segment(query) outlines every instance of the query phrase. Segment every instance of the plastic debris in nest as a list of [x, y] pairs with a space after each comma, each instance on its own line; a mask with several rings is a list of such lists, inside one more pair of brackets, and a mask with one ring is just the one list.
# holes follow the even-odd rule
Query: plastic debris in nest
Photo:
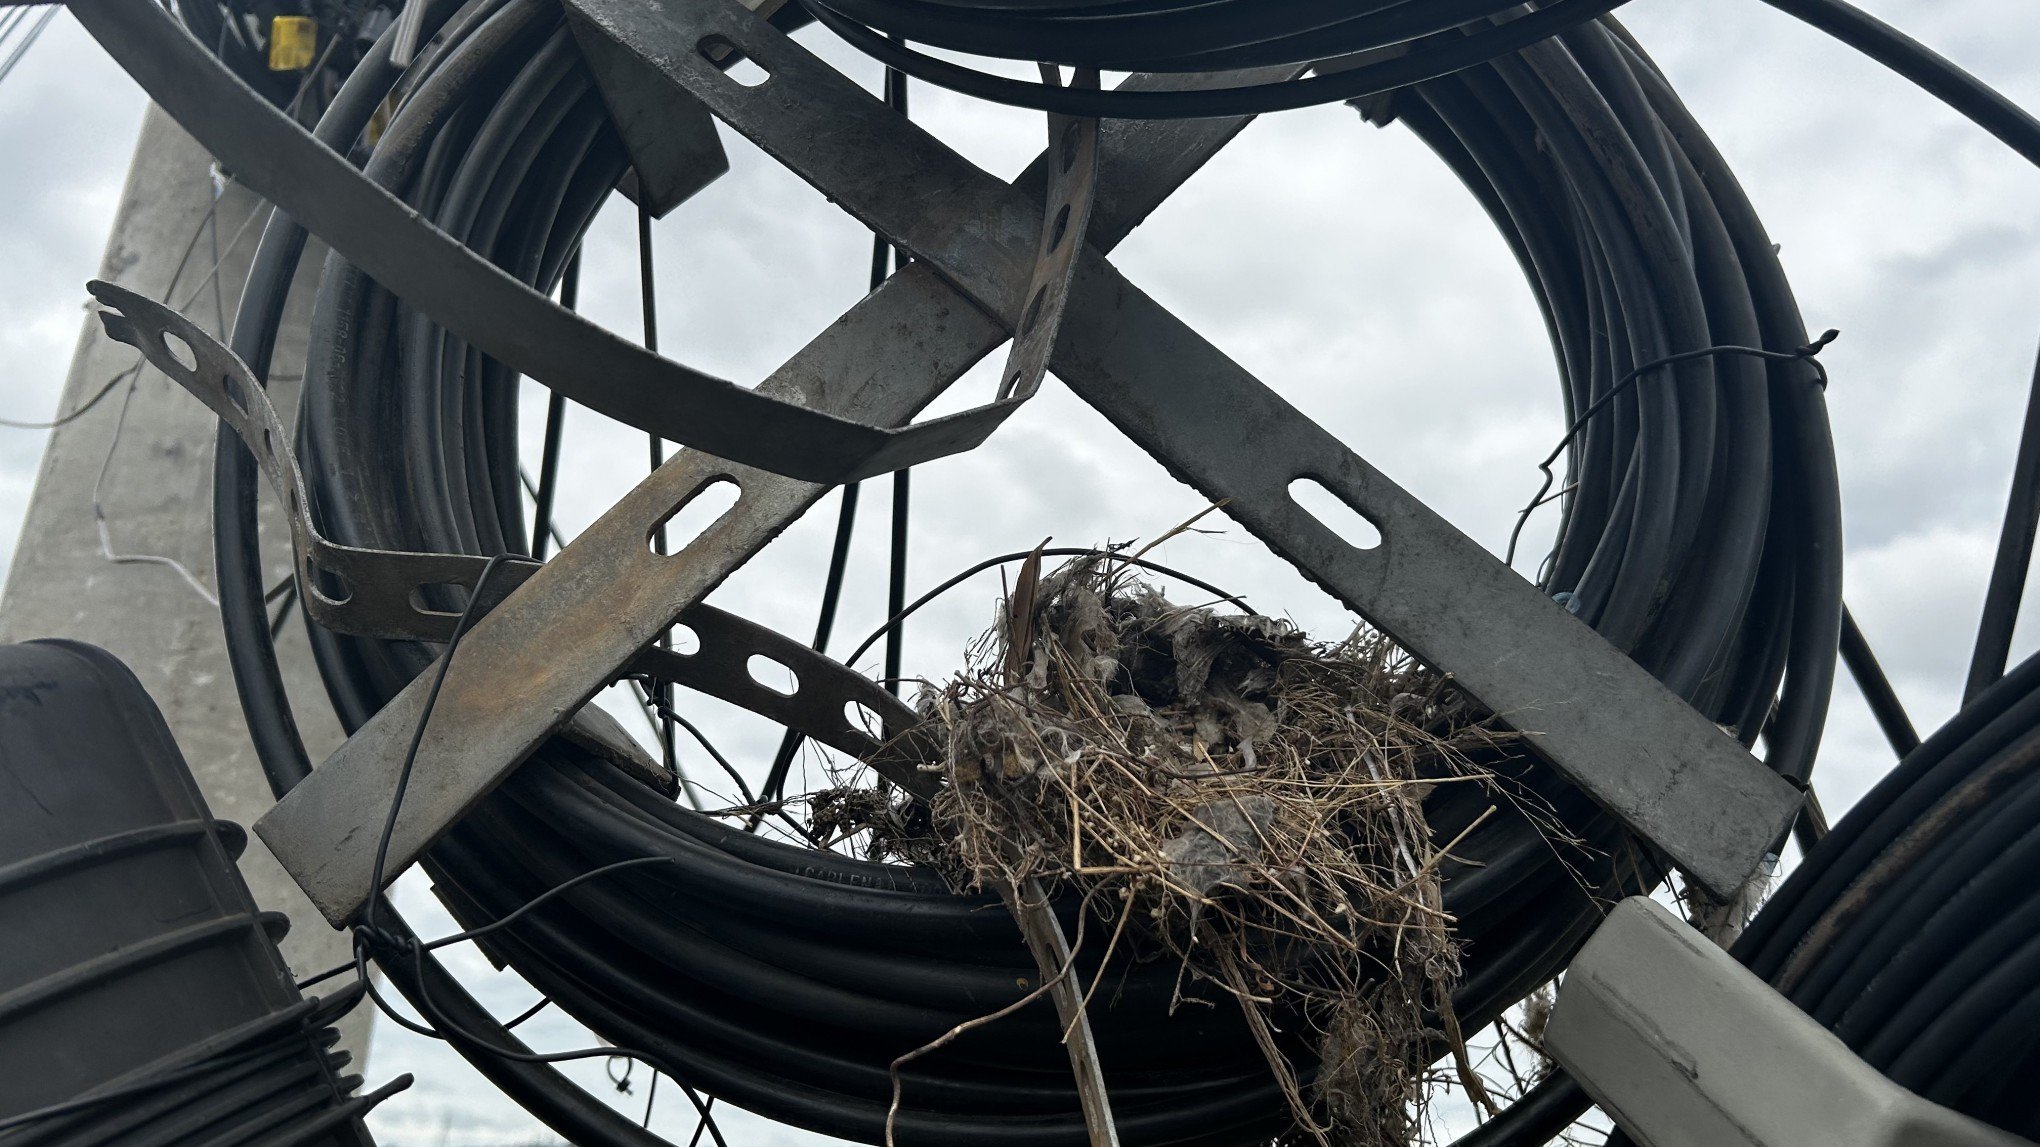
[[[1186, 973], [1178, 998], [1208, 984], [1235, 996], [1294, 1109], [1296, 1141], [1374, 1145], [1412, 1142], [1424, 1067], [1442, 1046], [1454, 1049], [1462, 1081], [1477, 1090], [1450, 1007], [1460, 953], [1441, 895], [1438, 865], [1450, 848], [1433, 843], [1423, 815], [1423, 799], [1438, 783], [1489, 783], [1467, 754], [1499, 737], [1441, 681], [1380, 636], [1364, 630], [1337, 644], [1315, 642], [1284, 620], [1175, 605], [1109, 555], [1079, 559], [1036, 581], [1032, 566], [962, 676], [922, 698], [922, 709], [948, 731], [947, 784], [933, 805], [930, 832], [904, 834], [900, 817], [860, 817], [877, 851], [937, 867], [959, 891], [1014, 886], [1029, 879], [1078, 890], [1116, 916], [1108, 942], [1180, 960]], [[1318, 1063], [1296, 1066], [1280, 1050], [1297, 1023], [1311, 1025]]]

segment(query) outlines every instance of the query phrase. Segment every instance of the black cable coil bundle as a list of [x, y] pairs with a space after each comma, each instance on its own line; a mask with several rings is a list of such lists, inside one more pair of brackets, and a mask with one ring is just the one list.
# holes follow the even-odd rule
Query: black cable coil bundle
[[[1808, 854], [1732, 946], [1731, 953], [1893, 1081], [1927, 1099], [2027, 1138], [2040, 1137], [2040, 881], [2040, 655], [2035, 655], [1972, 699], [1955, 717], [1903, 758]], [[1589, 1108], [1590, 1097], [1561, 1071], [1460, 1147], [1544, 1143]], [[1608, 1142], [1615, 1147], [1631, 1142], [1618, 1129]]]
[[[1825, 717], [1840, 619], [1838, 502], [1823, 399], [1808, 363], [1714, 354], [1624, 378], [1667, 355], [1718, 347], [1801, 348], [1808, 339], [1771, 245], [1726, 167], [1649, 61], [1611, 20], [1374, 101], [1369, 114], [1413, 128], [1484, 204], [1518, 255], [1549, 322], [1570, 415], [1602, 405], [1575, 441], [1561, 540], [1541, 584], [1747, 745], [1764, 735], [1772, 768], [1803, 782]], [[689, 812], [557, 737], [429, 853], [427, 867], [466, 925], [486, 924], [581, 872], [631, 857], [672, 857], [571, 891], [488, 943], [560, 1007], [612, 1041], [655, 1052], [689, 1084], [783, 1121], [870, 1142], [881, 1136], [894, 1057], [1019, 997], [1033, 966], [1010, 921], [989, 903], [952, 895], [930, 874], [786, 846]], [[335, 259], [320, 284], [299, 441], [324, 530], [349, 545], [488, 554], [526, 550], [516, 450], [516, 379]], [[547, 0], [441, 0], [427, 18], [445, 33], [403, 76], [404, 102], [364, 160], [365, 169], [449, 232], [541, 290], [552, 288], [628, 161], [556, 7]], [[1595, 901], [1654, 885], [1659, 873], [1593, 805], [1531, 759], [1488, 761], [1538, 795], [1591, 847], [1562, 857], [1525, 817], [1507, 812], [1473, 829], [1446, 870], [1446, 896], [1468, 954], [1456, 1008], [1469, 1028], [1485, 1023], [1561, 969], [1599, 919]], [[1279, 1131], [1287, 1116], [1239, 1017], [1214, 1008], [1165, 1017], [1174, 969], [1131, 966], [1098, 1001], [1097, 1030], [1126, 1143], [1238, 1143]], [[1043, 1004], [906, 1070], [900, 1143], [1060, 1144], [1083, 1141], [1083, 1123], [1052, 1013]], [[254, 468], [237, 441], [223, 435], [217, 475], [220, 579], [237, 679], [273, 784], [285, 790], [309, 769], [276, 674], [254, 544]], [[434, 660], [435, 648], [314, 632], [313, 641], [335, 709], [352, 729]], [[454, 1039], [488, 1075], [575, 1143], [659, 1143], [549, 1070]], [[281, 217], [266, 231], [235, 330], [235, 351], [264, 373], [304, 233]], [[349, 150], [397, 78], [384, 40], [350, 79], [319, 127], [328, 144]], [[522, 1048], [424, 956], [389, 972], [498, 1048]], [[1471, 825], [1490, 802], [1443, 785], [1426, 809], [1441, 842]]]

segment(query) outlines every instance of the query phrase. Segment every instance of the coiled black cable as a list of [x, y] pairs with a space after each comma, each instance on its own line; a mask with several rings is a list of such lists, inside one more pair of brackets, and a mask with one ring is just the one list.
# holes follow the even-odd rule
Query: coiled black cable
[[[683, 811], [565, 742], [553, 741], [431, 853], [428, 868], [467, 926], [494, 920], [575, 875], [632, 856], [674, 860], [574, 890], [487, 943], [563, 1008], [606, 1036], [668, 1057], [697, 1085], [743, 1106], [834, 1134], [874, 1140], [891, 1090], [884, 1066], [945, 1028], [1016, 1000], [1033, 966], [1009, 921], [989, 903], [952, 896], [928, 875], [784, 846]], [[1821, 398], [1804, 363], [1763, 363], [1727, 356], [1681, 363], [1663, 384], [1618, 394], [1576, 445], [1560, 545], [1543, 584], [1749, 744], [1766, 731], [1773, 767], [1803, 779], [1824, 715], [1840, 612], [1834, 472]], [[1612, 23], [1594, 23], [1517, 55], [1394, 93], [1371, 110], [1415, 129], [1485, 204], [1522, 260], [1554, 335], [1569, 412], [1588, 409], [1636, 363], [1725, 343], [1791, 349], [1807, 341], [1769, 243], [1727, 171], [1649, 64]], [[524, 549], [515, 449], [515, 379], [335, 262], [323, 276], [300, 441], [324, 529], [353, 544], [480, 553]], [[554, 282], [627, 161], [553, 8], [538, 0], [475, 0], [406, 81], [407, 100], [370, 156], [367, 169], [448, 230], [541, 288]], [[1532, 761], [1494, 761], [1595, 847], [1562, 859], [1528, 819], [1506, 810], [1468, 835], [1447, 873], [1447, 898], [1469, 948], [1457, 1009], [1468, 1026], [1483, 1023], [1561, 967], [1596, 922], [1593, 899], [1649, 885], [1656, 872], [1590, 804]], [[1237, 1017], [1216, 1009], [1167, 1018], [1165, 969], [1121, 968], [1097, 1025], [1126, 1142], [1243, 1142], [1281, 1127], [1282, 1105]], [[1083, 1138], [1078, 1104], [1045, 1007], [918, 1063], [907, 1076], [901, 1142], [1066, 1144]], [[221, 570], [236, 670], [266, 760], [286, 788], [305, 767], [275, 675], [251, 560], [253, 477], [234, 443], [221, 455]], [[314, 644], [335, 710], [353, 728], [432, 661], [430, 647], [314, 633]], [[545, 1076], [469, 1050], [480, 1065], [577, 1143], [641, 1142]], [[266, 237], [235, 344], [261, 370], [296, 254], [286, 228]], [[1442, 838], [1471, 826], [1490, 802], [1443, 785], [1427, 812]], [[343, 146], [359, 132], [332, 120]]]
[[1739, 958], [1895, 1081], [1922, 1096], [2028, 1137], [2040, 1134], [2040, 1026], [2032, 1022], [2040, 972], [2040, 884], [2040, 727], [2040, 657], [2033, 657], [1985, 691], [1865, 796], [1779, 890], [1733, 949]]
[[[955, 0], [805, 0], [817, 18], [852, 44], [895, 70], [978, 98], [1072, 115], [1166, 118], [1251, 114], [1372, 95], [1440, 76], [1525, 46], [1612, 10], [1626, 0], [1545, 0], [1530, 4], [1483, 0]], [[2040, 121], [1922, 45], [1843, 0], [1764, 0], [1912, 80], [2034, 162], [2040, 164]], [[1207, 71], [1260, 66], [1314, 66], [1318, 75], [1194, 93], [1081, 92], [1001, 77], [907, 48], [900, 39], [980, 56], [1134, 71]]]

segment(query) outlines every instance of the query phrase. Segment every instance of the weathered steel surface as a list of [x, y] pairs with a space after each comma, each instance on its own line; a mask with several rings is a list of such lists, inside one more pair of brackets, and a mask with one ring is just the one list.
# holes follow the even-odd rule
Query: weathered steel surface
[[[247, 366], [216, 338], [169, 307], [116, 284], [95, 280], [87, 288], [105, 308], [100, 315], [109, 337], [139, 349], [153, 366], [205, 403], [245, 443], [285, 508], [303, 605], [314, 622], [344, 632], [392, 639], [449, 632], [457, 614], [429, 610], [423, 591], [444, 585], [472, 591], [483, 562], [464, 555], [383, 551], [341, 545], [322, 537], [311, 521], [303, 476], [290, 450], [291, 435]], [[490, 608], [515, 586], [515, 578], [491, 578], [490, 599], [477, 607]], [[166, 343], [166, 336], [174, 337], [192, 359], [188, 367]]]
[[[465, 637], [428, 730], [390, 848], [391, 872], [399, 871], [527, 755], [561, 719], [610, 681], [669, 625], [822, 495], [827, 488], [734, 465], [686, 450], [640, 484]], [[811, 406], [881, 423], [902, 423], [1006, 339], [1009, 330], [963, 297], [922, 262], [915, 262], [893, 276], [774, 373], [763, 388]], [[423, 707], [423, 683], [404, 691], [257, 826], [331, 921], [345, 921], [364, 903], [375, 842], [370, 824], [387, 805], [405, 746]], [[1091, 233], [1093, 246], [1112, 246], [1244, 126], [1238, 119], [1158, 125], [1107, 125], [1101, 134], [1099, 185]], [[718, 522], [669, 558], [650, 553], [650, 533], [688, 499], [721, 476], [739, 483], [739, 501]], [[1045, 157], [1019, 179], [1020, 187], [1043, 185]], [[1136, 82], [1227, 82], [1223, 76]], [[1016, 227], [1033, 226], [1030, 211], [1016, 207]], [[1010, 190], [1017, 206], [1041, 194]], [[1024, 277], [1009, 289], [1016, 311]]]
[[712, 116], [696, 100], [674, 98], [667, 85], [659, 82], [656, 70], [636, 54], [623, 51], [602, 35], [588, 33], [582, 20], [570, 19], [570, 25], [609, 114], [633, 163], [623, 190], [655, 217], [661, 217], [729, 171], [729, 163]]
[[[1213, 346], [1097, 256], [1080, 265], [1071, 313], [1054, 367], [1059, 377], [1117, 427], [1309, 577], [1526, 734], [1532, 747], [1581, 789], [1720, 898], [1732, 896], [1789, 826], [1802, 794], [1616, 648]], [[1297, 504], [1289, 489], [1297, 479], [1316, 480], [1380, 531], [1380, 544], [1365, 550]]]
[[[1048, 119], [1048, 187], [1035, 255], [1033, 274], [1025, 292], [1026, 303], [1000, 376], [998, 398], [1027, 397], [1038, 391], [1060, 331], [1077, 260], [1087, 232], [1095, 198], [1099, 121], [1051, 115]], [[1072, 83], [1095, 88], [1100, 80], [1096, 69], [1080, 69]]]

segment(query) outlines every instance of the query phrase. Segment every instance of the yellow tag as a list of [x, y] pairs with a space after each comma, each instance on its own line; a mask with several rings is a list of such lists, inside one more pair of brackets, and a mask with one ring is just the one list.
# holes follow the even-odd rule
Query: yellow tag
[[279, 15], [272, 19], [269, 41], [268, 69], [275, 72], [295, 71], [310, 68], [316, 56], [317, 22], [312, 17]]

